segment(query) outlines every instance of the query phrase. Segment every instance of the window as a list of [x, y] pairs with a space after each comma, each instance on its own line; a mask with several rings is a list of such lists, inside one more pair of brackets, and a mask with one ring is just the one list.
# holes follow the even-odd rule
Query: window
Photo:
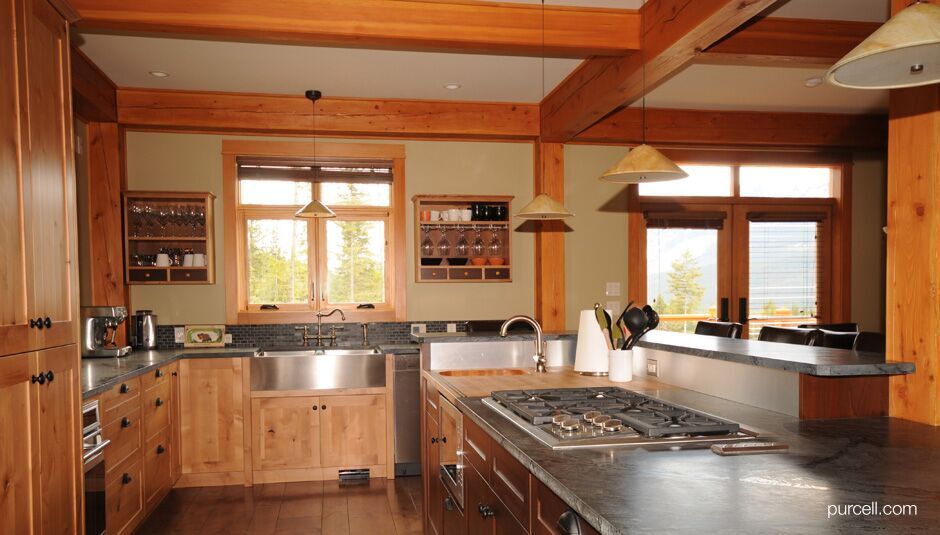
[[732, 196], [733, 189], [732, 166], [723, 165], [703, 165], [683, 164], [679, 166], [690, 176], [679, 180], [660, 182], [655, 182], [640, 184], [638, 193], [643, 196]]
[[[299, 143], [258, 142], [260, 146], [291, 145], [300, 148], [300, 156], [230, 156], [229, 163], [235, 170], [227, 175], [233, 191], [227, 198], [235, 198], [235, 236], [238, 261], [238, 289], [228, 294], [237, 300], [236, 322], [252, 323], [310, 321], [315, 311], [335, 307], [343, 309], [350, 320], [371, 321], [400, 318], [403, 308], [396, 298], [403, 269], [397, 269], [396, 230], [403, 232], [402, 221], [403, 189], [396, 181], [404, 180], [394, 172], [404, 168], [393, 159], [347, 158], [333, 156], [315, 161], [307, 156], [311, 146]], [[326, 204], [337, 216], [329, 219], [298, 219], [293, 216], [299, 208], [314, 199]], [[387, 150], [385, 145], [366, 146]]]
[[741, 197], [757, 197], [826, 198], [831, 196], [832, 169], [828, 167], [758, 166], [741, 166], [739, 171], [740, 193]]

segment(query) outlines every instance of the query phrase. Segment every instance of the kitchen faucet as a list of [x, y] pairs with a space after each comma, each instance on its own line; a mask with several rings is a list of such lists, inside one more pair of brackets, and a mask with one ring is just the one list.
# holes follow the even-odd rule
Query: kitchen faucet
[[320, 311], [316, 312], [317, 322], [317, 331], [315, 335], [308, 335], [308, 326], [295, 327], [295, 330], [302, 330], [303, 345], [306, 346], [309, 340], [316, 340], [316, 347], [323, 347], [323, 340], [330, 340], [330, 346], [335, 348], [336, 342], [336, 325], [330, 326], [330, 334], [325, 336], [322, 332], [322, 318], [331, 316], [338, 311], [343, 321], [347, 320], [343, 310], [336, 308], [327, 313]]
[[506, 337], [508, 333], [508, 328], [513, 324], [517, 322], [522, 322], [527, 323], [533, 327], [536, 337], [536, 353], [533, 357], [535, 364], [537, 373], [543, 373], [547, 371], [546, 366], [546, 359], [544, 354], [542, 329], [537, 320], [525, 315], [517, 315], [510, 318], [503, 323], [500, 330], [500, 337]]

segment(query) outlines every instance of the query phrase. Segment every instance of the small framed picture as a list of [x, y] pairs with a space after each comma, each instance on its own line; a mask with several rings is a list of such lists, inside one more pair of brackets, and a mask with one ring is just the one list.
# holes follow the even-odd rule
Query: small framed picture
[[225, 346], [225, 325], [186, 325], [184, 328], [184, 347], [189, 348], [213, 348]]

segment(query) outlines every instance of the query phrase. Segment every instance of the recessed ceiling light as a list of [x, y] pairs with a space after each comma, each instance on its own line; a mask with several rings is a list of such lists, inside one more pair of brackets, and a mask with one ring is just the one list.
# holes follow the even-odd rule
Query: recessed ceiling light
[[444, 88], [450, 90], [456, 90], [461, 88], [461, 85], [458, 83], [448, 83], [444, 85]]
[[151, 70], [153, 71], [149, 71], [149, 74], [154, 77], [161, 78], [165, 78], [169, 76], [169, 73], [168, 73], [164, 71], [156, 70]]
[[805, 80], [805, 86], [811, 88], [816, 87], [822, 84], [823, 81], [821, 77], [810, 77]]

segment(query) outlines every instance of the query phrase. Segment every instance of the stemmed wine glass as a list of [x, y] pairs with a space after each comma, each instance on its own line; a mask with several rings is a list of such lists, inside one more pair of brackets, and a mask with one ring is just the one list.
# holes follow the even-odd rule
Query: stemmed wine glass
[[430, 231], [430, 225], [426, 225], [422, 227], [424, 234], [424, 238], [420, 245], [423, 258], [424, 257], [429, 257], [433, 255], [434, 251], [434, 244], [429, 235]]
[[463, 227], [460, 231], [460, 236], [455, 246], [455, 255], [458, 257], [467, 257], [469, 252], [470, 246], [467, 240], [466, 235], [467, 229]]
[[492, 236], [490, 241], [487, 247], [488, 252], [491, 257], [501, 257], [503, 250], [503, 246], [501, 241], [498, 236], [495, 225], [490, 227]]
[[441, 238], [438, 244], [438, 250], [441, 257], [445, 257], [450, 256], [451, 249], [451, 245], [449, 241], [446, 236], [446, 230], [442, 225], [438, 227], [441, 234]]
[[474, 225], [473, 229], [476, 235], [475, 239], [470, 248], [471, 254], [474, 256], [479, 257], [483, 256], [486, 249], [486, 246], [482, 238], [482, 232], [478, 226]]

